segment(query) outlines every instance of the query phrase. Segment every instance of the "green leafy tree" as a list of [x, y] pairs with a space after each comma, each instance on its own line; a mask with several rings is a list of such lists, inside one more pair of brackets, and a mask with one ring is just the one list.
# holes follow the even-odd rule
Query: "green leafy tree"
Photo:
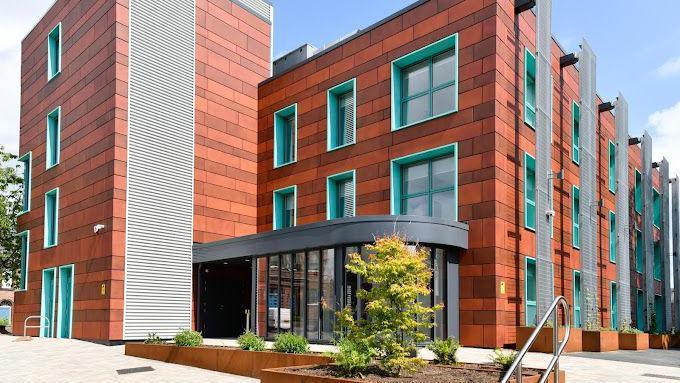
[[441, 309], [441, 306], [429, 307], [418, 301], [418, 297], [429, 296], [431, 292], [429, 287], [433, 272], [428, 265], [429, 252], [422, 249], [414, 249], [408, 247], [404, 239], [395, 234], [377, 239], [374, 245], [367, 246], [370, 254], [364, 260], [360, 254], [350, 254], [346, 270], [359, 276], [371, 287], [367, 290], [361, 288], [356, 295], [365, 302], [365, 318], [355, 320], [353, 310], [348, 307], [338, 313], [339, 324], [345, 332], [345, 338], [355, 345], [362, 345], [376, 353], [376, 358], [380, 366], [386, 373], [397, 376], [405, 371], [409, 372], [416, 371], [426, 363], [416, 356], [416, 345], [426, 340], [427, 336], [421, 331], [431, 328], [435, 311]]
[[18, 276], [20, 267], [20, 241], [17, 235], [17, 217], [22, 209], [22, 177], [17, 170], [17, 166], [15, 162], [16, 156], [6, 151], [4, 147], [0, 146], [0, 279], [13, 281], [14, 287], [18, 287], [19, 280]]

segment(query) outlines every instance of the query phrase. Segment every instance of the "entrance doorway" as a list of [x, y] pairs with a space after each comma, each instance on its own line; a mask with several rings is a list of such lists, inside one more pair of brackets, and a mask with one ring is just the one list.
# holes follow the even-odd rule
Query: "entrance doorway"
[[202, 264], [200, 270], [200, 303], [199, 324], [204, 337], [211, 338], [236, 338], [246, 330], [246, 310], [251, 310], [252, 278], [252, 267], [250, 258], [240, 258]]

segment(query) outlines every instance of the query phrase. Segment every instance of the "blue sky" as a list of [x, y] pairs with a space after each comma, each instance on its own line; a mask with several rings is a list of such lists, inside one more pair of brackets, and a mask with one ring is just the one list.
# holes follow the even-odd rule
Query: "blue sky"
[[[664, 155], [671, 159], [671, 168], [680, 173], [680, 151], [674, 149], [674, 143], [680, 143], [680, 21], [680, 0], [655, 0], [649, 3], [637, 0], [553, 0], [553, 33], [565, 49], [575, 51], [584, 36], [593, 47], [598, 57], [598, 92], [604, 99], [613, 99], [620, 89], [630, 102], [630, 135], [638, 135], [646, 128], [654, 136], [655, 160]], [[279, 55], [308, 42], [320, 48], [357, 29], [364, 28], [413, 2], [412, 0], [344, 0], [340, 2], [312, 0], [273, 0], [275, 8], [274, 53]], [[3, 11], [0, 17], [3, 33], [0, 39], [0, 89], [3, 95], [8, 95], [7, 102], [0, 103], [0, 142], [15, 152], [18, 147], [20, 41], [51, 4], [52, 0], [13, 0], [3, 2]]]

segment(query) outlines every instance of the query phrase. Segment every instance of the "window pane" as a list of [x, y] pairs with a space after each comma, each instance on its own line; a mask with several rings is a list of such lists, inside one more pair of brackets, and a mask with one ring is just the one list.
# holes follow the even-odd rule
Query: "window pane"
[[279, 256], [271, 256], [269, 260], [268, 295], [267, 299], [268, 305], [268, 318], [267, 333], [269, 337], [273, 337], [278, 331], [278, 327], [279, 317], [278, 313], [279, 299]]
[[455, 161], [453, 156], [448, 156], [432, 161], [432, 188], [436, 190], [455, 186], [455, 180], [456, 176], [455, 171]]
[[336, 142], [338, 146], [353, 142], [354, 106], [353, 92], [349, 92], [338, 96], [338, 128], [336, 131]]
[[424, 61], [402, 70], [402, 97], [409, 97], [428, 90], [430, 85], [429, 74], [429, 61]]
[[305, 273], [305, 252], [294, 254], [293, 265], [293, 304], [292, 302], [293, 310], [293, 329], [294, 333], [303, 336], [305, 335], [304, 319], [305, 305], [305, 293], [304, 289]]
[[295, 121], [295, 116], [294, 114], [283, 118], [283, 127], [282, 131], [283, 135], [283, 156], [282, 163], [286, 163], [291, 162], [295, 160], [295, 136], [296, 132]]
[[429, 108], [429, 95], [425, 95], [421, 96], [402, 103], [402, 120], [405, 126], [406, 125], [420, 121], [431, 116]]
[[428, 163], [422, 163], [417, 165], [405, 166], [403, 168], [403, 192], [408, 195], [423, 192], [427, 192], [429, 188], [428, 171]]
[[322, 293], [321, 301], [322, 313], [322, 340], [333, 340], [334, 336], [334, 324], [336, 301], [335, 292], [334, 249], [324, 249], [322, 255], [322, 283], [321, 287]]
[[319, 339], [319, 324], [320, 314], [319, 307], [320, 293], [319, 288], [320, 278], [320, 264], [319, 251], [316, 250], [308, 252], [307, 257], [307, 290], [306, 294], [307, 316], [307, 338], [311, 340]]
[[440, 192], [432, 195], [432, 216], [435, 217], [450, 219], [455, 219], [455, 191], [451, 190], [453, 191]]
[[[446, 254], [443, 249], [435, 249], [435, 255], [433, 273], [433, 296], [435, 305], [440, 304], [444, 305], [446, 303], [444, 299], [446, 292]], [[445, 323], [444, 320], [444, 310], [438, 310], [435, 314], [435, 338], [440, 339], [444, 338]]]
[[532, 302], [536, 302], [536, 270], [535, 261], [531, 260], [527, 260], [526, 281], [526, 300]]
[[285, 228], [294, 226], [295, 219], [294, 198], [294, 193], [289, 193], [283, 196], [283, 206], [282, 227]]
[[433, 92], [432, 105], [432, 115], [436, 116], [453, 110], [455, 106], [455, 87], [456, 86], [452, 85], [445, 88]]
[[353, 216], [353, 180], [348, 178], [347, 180], [337, 181], [337, 191], [336, 212], [337, 218], [348, 217]]
[[429, 216], [428, 201], [428, 195], [416, 197], [411, 197], [402, 201], [402, 214], [407, 215], [425, 216]]
[[433, 58], [433, 88], [438, 86], [455, 80], [455, 62], [454, 51], [450, 50], [439, 55]]
[[280, 329], [282, 332], [291, 330], [291, 304], [292, 290], [291, 286], [292, 272], [292, 254], [283, 254], [281, 257], [281, 273], [280, 296], [279, 302], [280, 304]]
[[536, 188], [535, 181], [535, 172], [533, 168], [527, 168], [526, 172], [527, 178], [525, 181], [526, 183], [526, 198], [530, 201], [534, 202], [536, 201], [536, 197], [535, 188]]

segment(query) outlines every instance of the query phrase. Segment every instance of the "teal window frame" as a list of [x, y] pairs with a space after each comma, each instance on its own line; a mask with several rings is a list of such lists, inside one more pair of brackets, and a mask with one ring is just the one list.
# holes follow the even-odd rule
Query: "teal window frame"
[[661, 227], [661, 200], [659, 191], [655, 188], [653, 188], [653, 225], [658, 229], [662, 228]]
[[[537, 325], [537, 319], [536, 315], [537, 311], [537, 304], [536, 300], [529, 300], [529, 288], [531, 288], [529, 281], [528, 274], [530, 264], [534, 270], [534, 277], [533, 286], [534, 298], [538, 297], [537, 296], [536, 281], [537, 276], [536, 271], [536, 260], [532, 257], [526, 256], [524, 264], [525, 268], [524, 282], [525, 298], [525, 324], [529, 327]], [[531, 317], [533, 312], [533, 319]]]
[[576, 165], [580, 165], [580, 105], [574, 100], [572, 100], [572, 160]]
[[454, 187], [455, 203], [454, 220], [458, 220], [458, 195], [459, 191], [458, 182], [458, 143], [453, 143], [395, 159], [391, 161], [391, 191], [390, 195], [391, 211], [391, 215], [400, 215], [402, 211], [402, 166], [409, 165], [424, 161], [430, 161], [440, 157], [452, 155], [454, 163]]
[[[55, 188], [45, 193], [44, 216], [44, 248], [56, 247], [58, 243], [58, 231], [59, 209], [59, 188]], [[54, 210], [54, 214], [49, 214], [52, 209]], [[52, 207], [52, 198], [54, 198], [54, 204]], [[53, 241], [50, 241], [50, 237], [54, 237]]]
[[[357, 104], [357, 100], [356, 96], [357, 90], [357, 84], [356, 77], [327, 90], [327, 151], [331, 151], [355, 144], [356, 142], [356, 130], [357, 116], [356, 112]], [[353, 103], [352, 102], [353, 113], [351, 131], [352, 140], [341, 144], [339, 142], [340, 137], [346, 136], [344, 129], [348, 128], [344, 126], [343, 132], [340, 130], [341, 126], [339, 101], [340, 97], [350, 92], [352, 93]]]
[[580, 190], [575, 184], [572, 187], [572, 247], [580, 250]]
[[[57, 270], [59, 289], [57, 299], [57, 338], [67, 339], [71, 339], [73, 334], [72, 326], [73, 324], [73, 312], [74, 292], [75, 269], [74, 264], [66, 264], [58, 267], [58, 272]], [[70, 312], [68, 316], [68, 337], [63, 332], [63, 320], [65, 304], [63, 297], [63, 292], [67, 290], [63, 280], [64, 278], [64, 271], [69, 270], [71, 274], [70, 287], [70, 301], [66, 307], [68, 308]]]
[[634, 205], [636, 213], [641, 214], [643, 205], [642, 198], [642, 175], [638, 169], [635, 169], [634, 174], [635, 174], [634, 197]]
[[611, 263], [616, 263], [616, 242], [617, 238], [616, 227], [616, 215], [614, 211], [609, 211], [609, 257]]
[[[297, 149], [298, 127], [298, 105], [296, 103], [279, 110], [274, 113], [274, 168], [277, 168], [297, 162]], [[293, 120], [295, 125], [294, 127], [290, 128], [290, 135], [286, 135], [284, 131], [287, 127], [290, 116], [294, 116]], [[284, 158], [285, 154], [285, 146], [292, 145], [293, 149], [291, 153], [291, 158], [289, 159]]]
[[[523, 189], [524, 197], [524, 227], [529, 230], [534, 231], [536, 230], [536, 199], [537, 195], [536, 184], [536, 162], [535, 158], [525, 151], [524, 160], [524, 191]], [[531, 178], [533, 179], [533, 200], [529, 197], [530, 188], [528, 180]]]
[[[356, 216], [356, 181], [355, 170], [351, 170], [349, 171], [340, 173], [327, 177], [327, 201], [327, 219], [333, 219]], [[351, 179], [352, 185], [352, 215], [341, 217], [338, 212], [340, 205], [338, 191], [338, 183], [347, 181]]]
[[635, 262], [636, 272], [640, 273], [644, 272], [645, 265], [644, 258], [644, 246], [643, 240], [642, 231], [636, 228], [635, 231]]
[[581, 273], [577, 270], [573, 270], [573, 326], [576, 328], [581, 328], [582, 324], [581, 311], [582, 289], [581, 288]]
[[23, 164], [22, 185], [22, 209], [19, 215], [25, 214], [30, 211], [31, 207], [31, 184], [32, 162], [32, 152], [30, 151], [18, 158], [18, 162], [20, 162]]
[[654, 299], [654, 309], [656, 320], [656, 326], [658, 332], [664, 332], [666, 328], [665, 317], [665, 312], [664, 308], [665, 304], [664, 299], [662, 295], [655, 294]]
[[273, 193], [273, 230], [283, 229], [283, 214], [286, 213], [282, 210], [285, 208], [284, 201], [284, 197], [291, 194], [293, 195], [293, 221], [291, 227], [296, 226], [297, 222], [297, 185], [291, 186], [275, 190]]
[[616, 144], [609, 140], [608, 147], [608, 154], [609, 152], [608, 161], [608, 165], [609, 169], [608, 174], [608, 181], [609, 191], [614, 194], [616, 193]]
[[661, 281], [662, 279], [664, 270], [663, 259], [664, 253], [663, 255], [661, 243], [660, 241], [655, 241], [653, 245], [654, 265], [653, 272], [653, 276], [654, 280]]
[[[459, 90], [458, 91], [459, 57], [458, 33], [455, 33], [397, 59], [391, 62], [391, 92], [392, 96], [391, 105], [391, 130], [394, 131], [402, 129], [447, 115], [454, 113], [458, 111]], [[416, 64], [426, 60], [430, 60], [434, 57], [450, 50], [454, 51], [454, 70], [455, 70], [453, 83], [449, 82], [436, 88], [432, 88], [432, 79], [430, 74], [430, 85], [428, 91], [430, 94], [429, 106], [430, 110], [430, 116], [426, 118], [407, 124], [402, 123], [402, 109], [401, 105], [404, 100], [402, 96], [402, 70]], [[432, 115], [432, 98], [431, 94], [436, 90], [446, 88], [452, 85], [454, 86], [454, 104], [452, 110], [442, 113], [436, 115]], [[411, 97], [411, 98], [424, 95], [420, 93]]]
[[[537, 63], [535, 54], [525, 47], [524, 64], [524, 121], [526, 125], [535, 130], [537, 119], [536, 100], [537, 90], [536, 85]], [[533, 99], [533, 104], [530, 99], [530, 94]], [[533, 83], [534, 84], [530, 84], [530, 78]]]
[[618, 302], [617, 289], [618, 291], [617, 283], [611, 280], [610, 285], [610, 314], [611, 328], [618, 329], [619, 325], [618, 316]]
[[[46, 327], [40, 328], [40, 337], [53, 338], [54, 336], [54, 323], [55, 325], [54, 316], [57, 303], [56, 299], [57, 287], [57, 267], [42, 269], [41, 308], [40, 313], [41, 317], [48, 318], [48, 321], [44, 321], [44, 319], [40, 318], [41, 325]], [[46, 275], [50, 273], [52, 274], [51, 283], [50, 297], [46, 296], [47, 288], [50, 286], [46, 284]], [[49, 313], [47, 302], [48, 298], [50, 302]]]
[[46, 157], [45, 161], [47, 170], [59, 164], [60, 162], [60, 137], [62, 116], [61, 113], [61, 106], [58, 106], [47, 115], [46, 136]]
[[637, 289], [636, 296], [636, 328], [641, 331], [646, 331], [646, 327], [645, 304], [645, 300], [644, 293], [641, 289]]
[[62, 23], [60, 22], [49, 32], [47, 39], [47, 78], [48, 82], [61, 73], [62, 67]]
[[30, 230], [26, 230], [16, 235], [19, 237], [20, 245], [20, 259], [19, 282], [17, 291], [26, 291], [28, 284], [28, 274], [30, 254]]

